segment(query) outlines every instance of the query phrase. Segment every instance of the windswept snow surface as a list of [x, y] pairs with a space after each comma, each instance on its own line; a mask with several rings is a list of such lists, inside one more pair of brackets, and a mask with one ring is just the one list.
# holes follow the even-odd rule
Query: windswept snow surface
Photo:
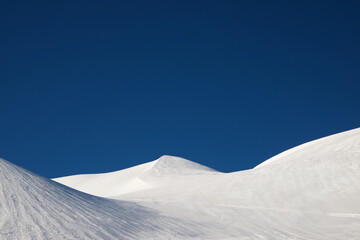
[[284, 152], [249, 170], [230, 173], [222, 173], [179, 157], [164, 156], [154, 161], [127, 169], [110, 173], [79, 175], [53, 179], [75, 189], [72, 189], [32, 173], [3, 160], [0, 161], [0, 239], [201, 239], [360, 239], [360, 128], [307, 143]]
[[[18, 240], [34, 239], [150, 239], [187, 239], [195, 237], [202, 238], [201, 232], [197, 230], [197, 222], [187, 222], [169, 217], [161, 216], [158, 212], [134, 203], [96, 197], [80, 192], [37, 175], [0, 158], [0, 240], [20, 239]], [[198, 226], [199, 230], [207, 227]]]
[[96, 195], [116, 199], [130, 201], [160, 211], [162, 215], [181, 219], [185, 222], [193, 221], [213, 229], [212, 234], [203, 229], [197, 229], [205, 235], [204, 239], [254, 239], [360, 239], [360, 128], [310, 142], [284, 152], [264, 162], [253, 169], [230, 173], [222, 173], [178, 157], [164, 156], [155, 161], [120, 171], [106, 174], [82, 175], [60, 178], [55, 180], [72, 187]]

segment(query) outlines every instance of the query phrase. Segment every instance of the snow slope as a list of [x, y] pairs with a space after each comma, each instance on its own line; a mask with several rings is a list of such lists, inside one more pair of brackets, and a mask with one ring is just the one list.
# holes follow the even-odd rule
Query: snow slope
[[134, 192], [147, 189], [151, 189], [159, 185], [158, 184], [148, 179], [164, 176], [195, 175], [206, 174], [210, 172], [217, 172], [214, 170], [183, 158], [164, 155], [157, 160], [143, 164], [123, 170], [108, 173], [96, 174], [91, 174], [77, 175], [52, 179], [58, 182], [87, 193], [104, 197], [109, 197], [125, 193]]
[[[165, 156], [155, 161], [113, 173], [64, 177], [55, 180], [82, 191], [114, 199], [130, 201], [154, 210], [160, 211], [163, 216], [180, 219], [185, 222], [195, 222], [204, 227], [197, 229], [204, 234], [203, 239], [219, 238], [244, 239], [360, 239], [360, 128], [310, 142], [284, 152], [264, 162], [253, 169], [230, 173], [221, 173], [181, 158]], [[205, 227], [212, 229], [212, 233], [206, 232]]]
[[0, 158], [0, 239], [17, 239], [21, 240], [32, 239], [171, 239], [176, 238], [185, 239], [204, 236], [197, 229], [204, 230], [208, 227], [202, 227], [193, 222], [185, 222], [179, 219], [162, 216], [156, 211], [133, 203], [96, 197], [80, 192], [37, 175]]

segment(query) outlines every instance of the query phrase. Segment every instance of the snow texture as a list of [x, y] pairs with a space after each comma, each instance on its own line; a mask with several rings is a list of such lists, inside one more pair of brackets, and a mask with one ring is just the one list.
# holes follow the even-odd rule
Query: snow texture
[[200, 232], [196, 230], [196, 223], [185, 222], [181, 220], [162, 216], [156, 211], [146, 208], [134, 203], [96, 197], [75, 190], [37, 175], [1, 159], [0, 160], [0, 239], [17, 239], [21, 240], [32, 239], [172, 239], [176, 238], [185, 239], [200, 236]]
[[57, 183], [27, 171], [4, 160], [0, 160], [0, 211], [0, 239], [201, 239], [360, 239], [360, 128], [306, 143], [284, 152], [249, 170], [230, 173], [223, 173], [179, 157], [164, 156], [154, 161], [123, 170], [109, 173], [78, 175], [54, 179]]

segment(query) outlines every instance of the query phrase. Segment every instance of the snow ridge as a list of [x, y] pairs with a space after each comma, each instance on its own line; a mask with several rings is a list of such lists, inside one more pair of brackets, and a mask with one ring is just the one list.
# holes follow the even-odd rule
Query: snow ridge
[[[306, 156], [306, 153], [312, 152], [318, 155], [322, 153], [334, 152], [336, 150], [340, 150], [348, 152], [354, 152], [360, 148], [359, 140], [360, 134], [360, 128], [356, 128], [351, 130], [336, 134], [335, 134], [315, 140], [302, 144], [298, 146], [285, 151], [263, 162], [254, 168], [258, 168], [266, 166], [270, 164], [276, 163], [281, 160], [284, 159], [294, 158], [294, 155], [299, 155]], [[298, 156], [299, 159], [302, 156]]]

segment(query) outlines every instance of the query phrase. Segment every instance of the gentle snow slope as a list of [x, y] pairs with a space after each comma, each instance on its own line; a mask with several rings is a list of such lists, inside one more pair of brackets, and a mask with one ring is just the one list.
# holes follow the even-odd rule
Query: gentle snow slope
[[211, 173], [217, 171], [182, 158], [169, 156], [164, 155], [157, 160], [119, 171], [100, 174], [91, 174], [77, 175], [52, 179], [58, 182], [87, 193], [99, 196], [106, 197], [148, 189], [154, 188], [159, 185], [151, 181], [145, 181], [153, 178], [157, 178], [163, 176], [173, 176], [173, 177], [185, 175], [199, 175]]
[[165, 156], [155, 161], [132, 168], [108, 174], [84, 175], [61, 178], [56, 180], [67, 185], [92, 194], [135, 202], [160, 211], [165, 215], [183, 219], [186, 222], [191, 220], [210, 227], [216, 232], [207, 237], [223, 237], [261, 239], [360, 239], [360, 129], [356, 129], [307, 143], [284, 152], [266, 161], [253, 169], [231, 173], [221, 173], [180, 158]]
[[101, 198], [82, 193], [37, 175], [0, 158], [0, 239], [17, 239], [21, 240], [30, 239], [152, 239], [187, 238], [203, 236], [197, 229], [205, 230], [207, 227], [199, 227], [196, 223], [186, 222], [168, 217], [160, 216], [156, 211], [128, 202]]

